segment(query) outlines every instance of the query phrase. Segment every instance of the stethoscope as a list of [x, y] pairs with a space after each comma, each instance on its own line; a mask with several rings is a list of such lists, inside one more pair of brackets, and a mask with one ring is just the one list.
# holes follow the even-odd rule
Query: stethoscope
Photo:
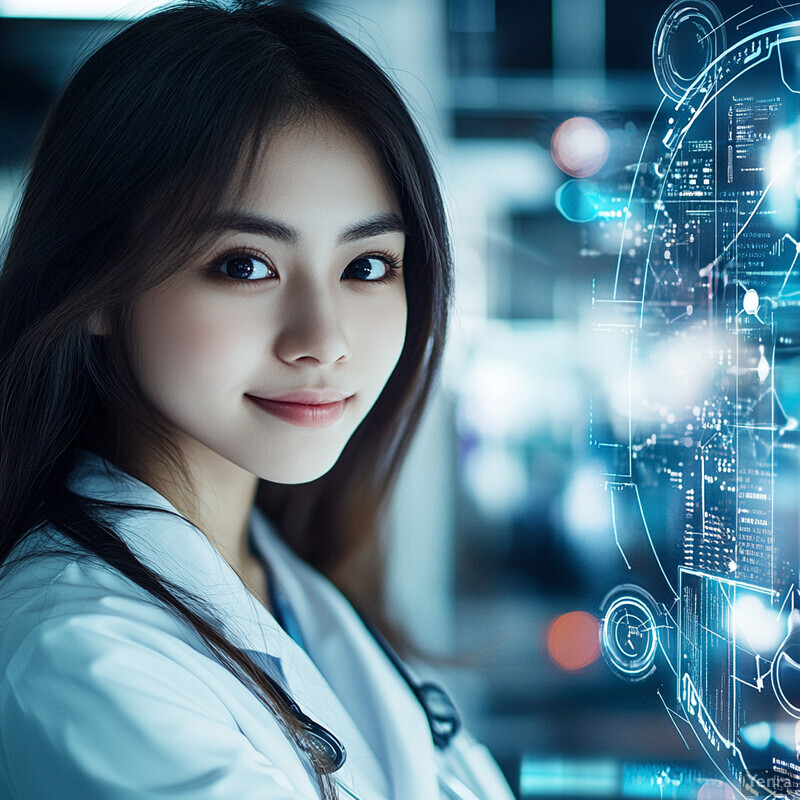
[[[379, 630], [356, 609], [362, 622], [410, 688], [425, 712], [435, 747], [441, 751], [445, 751], [461, 726], [461, 719], [449, 695], [438, 684], [429, 681], [421, 682], [417, 681], [394, 649]], [[278, 682], [268, 675], [282, 701], [306, 732], [313, 745], [331, 765], [330, 773], [339, 771], [346, 762], [347, 755], [343, 743], [329, 730], [306, 715]], [[299, 624], [288, 600], [277, 581], [266, 559], [260, 558], [266, 574], [269, 600], [273, 615], [280, 626], [302, 649], [307, 650]], [[453, 775], [439, 773], [439, 784], [445, 795], [453, 800], [480, 800], [469, 788]], [[362, 799], [342, 782], [336, 782], [348, 796], [357, 800]]]
[[[412, 691], [425, 712], [435, 747], [444, 751], [461, 726], [460, 717], [452, 701], [443, 688], [432, 682], [418, 682], [380, 631], [360, 613], [361, 620]], [[302, 649], [307, 650], [299, 625], [286, 596], [275, 579], [270, 567], [264, 559], [268, 588], [269, 600], [275, 619], [282, 628]], [[345, 764], [346, 754], [344, 746], [335, 735], [323, 726], [311, 720], [290, 700], [287, 704], [313, 740], [334, 766], [331, 772], [339, 770]]]

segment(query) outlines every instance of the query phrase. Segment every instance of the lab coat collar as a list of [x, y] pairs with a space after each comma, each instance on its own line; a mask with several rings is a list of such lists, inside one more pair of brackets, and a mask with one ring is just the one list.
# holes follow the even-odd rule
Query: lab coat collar
[[246, 589], [237, 575], [200, 529], [187, 520], [170, 501], [153, 488], [90, 451], [78, 450], [75, 466], [68, 477], [67, 485], [73, 492], [87, 497], [117, 503], [145, 506], [152, 511], [132, 511], [112, 516], [115, 529], [138, 558], [163, 578], [206, 601], [209, 609], [235, 644], [246, 649], [259, 650], [281, 657], [285, 656], [285, 638], [273, 617]]
[[327, 676], [330, 684], [383, 764], [387, 767], [394, 798], [434, 798], [439, 796], [437, 760], [425, 711], [399, 672], [386, 656], [351, 606], [335, 588], [292, 552], [273, 530], [264, 516], [256, 509], [251, 521], [251, 541], [256, 550], [270, 565], [274, 578], [286, 596], [302, 632], [312, 659]]
[[[331, 731], [344, 742], [348, 755], [347, 762], [337, 774], [346, 782], [364, 787], [369, 797], [387, 797], [386, 779], [375, 756], [351, 717], [309, 656], [286, 634], [266, 608], [249, 592], [234, 571], [203, 533], [183, 516], [172, 503], [154, 489], [90, 451], [79, 450], [75, 465], [67, 480], [68, 489], [83, 496], [125, 504], [143, 505], [153, 510], [126, 512], [113, 518], [114, 528], [139, 559], [163, 578], [200, 598], [211, 613], [211, 621], [222, 628], [229, 640], [245, 650], [269, 654], [272, 665], [280, 669], [291, 695], [305, 713]], [[250, 521], [264, 534], [269, 523], [254, 506]], [[202, 607], [192, 605], [194, 609], [208, 618]], [[427, 796], [416, 794], [395, 794], [396, 797]]]

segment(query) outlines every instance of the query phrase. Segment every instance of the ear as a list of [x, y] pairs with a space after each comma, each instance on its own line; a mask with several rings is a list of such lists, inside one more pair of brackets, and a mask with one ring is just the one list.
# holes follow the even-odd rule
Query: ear
[[91, 335], [96, 336], [105, 336], [109, 334], [110, 330], [110, 325], [108, 324], [107, 313], [103, 310], [97, 310], [90, 314], [87, 321], [87, 326]]

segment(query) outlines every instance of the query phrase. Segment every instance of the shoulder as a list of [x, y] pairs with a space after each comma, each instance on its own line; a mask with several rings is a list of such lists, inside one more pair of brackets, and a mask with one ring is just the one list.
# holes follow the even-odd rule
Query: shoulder
[[228, 702], [235, 679], [208, 652], [198, 633], [149, 594], [94, 557], [48, 551], [18, 565], [0, 585], [0, 719], [14, 737], [0, 737], [0, 795], [20, 800], [56, 796], [69, 800], [109, 800], [133, 796], [216, 799], [297, 798], [275, 753], [291, 759], [288, 741], [276, 727], [270, 738], [272, 758], [257, 750], [243, 734]]
[[97, 557], [80, 549], [52, 528], [45, 526], [25, 539], [3, 566], [0, 582], [0, 675], [25, 639], [46, 630], [80, 624], [79, 621], [109, 619], [120, 623], [124, 618], [174, 634], [187, 630], [171, 613], [150, 594]]
[[6, 580], [0, 582], [0, 703], [12, 693], [19, 699], [26, 697], [45, 708], [44, 698], [51, 687], [63, 687], [63, 680], [86, 685], [102, 676], [133, 677], [139, 668], [146, 671], [161, 659], [184, 664], [200, 656], [204, 647], [198, 634], [146, 591], [94, 556], [51, 550], [16, 564]]
[[198, 633], [150, 594], [97, 557], [77, 549], [49, 528], [35, 533], [13, 556], [19, 556], [0, 582], [0, 702], [11, 693], [18, 697], [29, 696], [39, 703], [50, 686], [58, 686], [60, 678], [87, 682], [102, 673], [112, 674], [115, 669], [122, 669], [132, 677], [140, 664], [146, 668], [161, 658], [184, 663], [200, 656], [205, 648]]

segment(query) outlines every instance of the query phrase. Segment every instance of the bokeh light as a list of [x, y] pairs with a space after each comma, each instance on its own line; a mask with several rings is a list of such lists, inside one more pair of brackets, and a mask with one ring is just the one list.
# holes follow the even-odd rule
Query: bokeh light
[[758, 749], [764, 749], [769, 745], [772, 735], [770, 725], [766, 722], [762, 721], [757, 723], [743, 726], [739, 729], [740, 736], [749, 746]]
[[700, 785], [697, 796], [697, 800], [736, 800], [736, 794], [731, 786], [723, 781], [717, 780], [707, 780]]
[[609, 152], [609, 138], [603, 127], [589, 117], [576, 116], [566, 120], [557, 127], [551, 139], [550, 151], [554, 162], [563, 171], [573, 177], [582, 178], [593, 175], [601, 169], [607, 160]]
[[598, 188], [595, 184], [588, 181], [568, 180], [558, 188], [555, 194], [555, 204], [560, 213], [569, 221], [582, 223], [589, 222], [598, 217], [602, 201]]
[[758, 653], [771, 652], [779, 645], [785, 632], [784, 624], [781, 620], [777, 609], [773, 609], [767, 605], [755, 594], [747, 593], [737, 597], [733, 606], [734, 616], [734, 626], [737, 637], [737, 646], [749, 648]]
[[567, 671], [576, 671], [584, 668], [597, 660], [600, 655], [599, 621], [589, 613], [581, 611], [572, 611], [557, 617], [551, 624], [547, 634], [547, 651], [554, 664]]

